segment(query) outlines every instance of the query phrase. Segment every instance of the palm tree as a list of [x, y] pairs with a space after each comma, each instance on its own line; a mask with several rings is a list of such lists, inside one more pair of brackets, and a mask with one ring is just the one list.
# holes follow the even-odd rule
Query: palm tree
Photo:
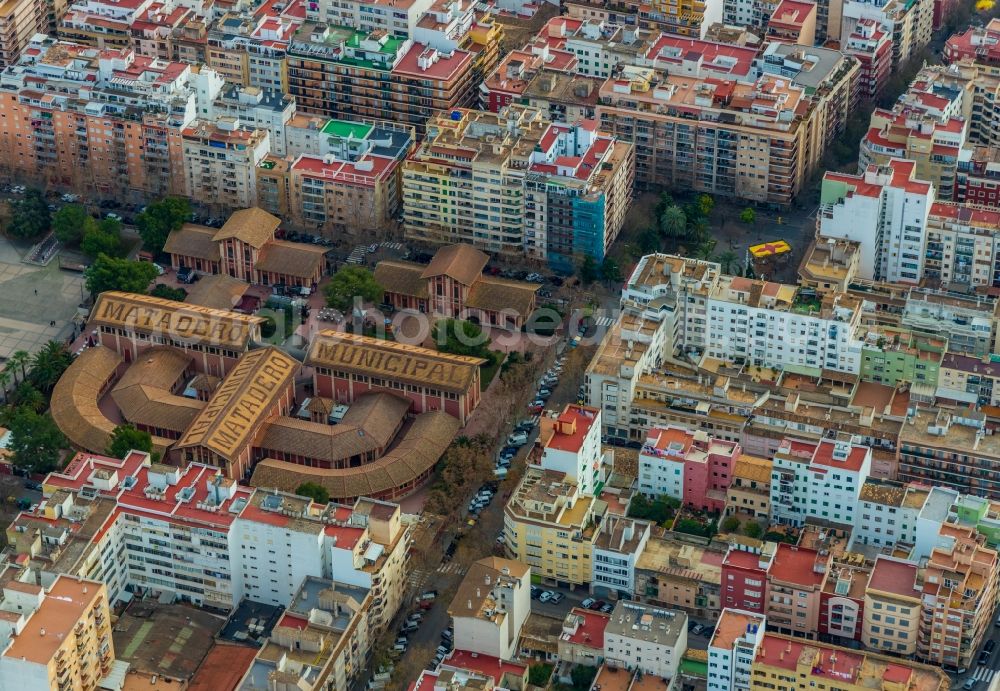
[[[15, 373], [19, 370], [20, 372], [20, 381], [24, 380], [26, 376], [26, 368], [31, 360], [31, 356], [26, 350], [20, 350], [13, 353], [7, 362], [6, 367], [15, 371]], [[15, 375], [15, 381], [18, 381], [16, 375]]]
[[687, 229], [687, 219], [683, 210], [679, 207], [674, 205], [669, 207], [664, 211], [659, 220], [662, 232], [668, 237], [676, 239], [685, 237]]
[[47, 343], [33, 358], [30, 373], [31, 380], [39, 390], [47, 392], [52, 390], [67, 367], [71, 364], [73, 357], [62, 342], [53, 340]]
[[0, 389], [2, 389], [3, 395], [3, 400], [6, 404], [8, 393], [8, 388], [11, 382], [12, 374], [8, 369], [0, 370]]
[[731, 269], [734, 263], [738, 261], [737, 255], [732, 250], [726, 250], [715, 256], [715, 261], [719, 263], [724, 274], [732, 274]]

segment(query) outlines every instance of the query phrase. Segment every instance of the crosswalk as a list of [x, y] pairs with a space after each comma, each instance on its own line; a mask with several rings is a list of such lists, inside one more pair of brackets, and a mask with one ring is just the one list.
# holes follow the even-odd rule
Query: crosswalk
[[984, 666], [979, 666], [972, 675], [972, 678], [976, 680], [986, 682], [984, 683], [989, 684], [997, 673], [997, 670], [991, 669]]
[[614, 323], [614, 319], [609, 316], [600, 316], [595, 318], [595, 325], [598, 327], [610, 327]]
[[383, 248], [389, 249], [397, 251], [403, 251], [405, 248], [403, 244], [398, 242], [381, 242]]
[[407, 582], [412, 592], [415, 592], [421, 590], [429, 577], [431, 575], [429, 571], [420, 569], [415, 569], [408, 575]]
[[367, 247], [364, 245], [357, 245], [352, 251], [346, 261], [349, 264], [354, 264], [359, 265], [364, 263]]
[[436, 570], [440, 573], [445, 574], [452, 574], [463, 575], [468, 571], [465, 567], [458, 563], [453, 561], [446, 564], [443, 564]]

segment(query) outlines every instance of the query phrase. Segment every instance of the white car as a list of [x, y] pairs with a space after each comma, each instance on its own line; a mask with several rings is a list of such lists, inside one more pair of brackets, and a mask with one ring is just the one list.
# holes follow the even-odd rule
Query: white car
[[539, 597], [539, 602], [544, 603], [549, 602], [552, 598], [553, 594], [549, 591], [544, 591]]
[[118, 214], [113, 212], [110, 212], [106, 214], [105, 218], [110, 220], [121, 221], [122, 217]]

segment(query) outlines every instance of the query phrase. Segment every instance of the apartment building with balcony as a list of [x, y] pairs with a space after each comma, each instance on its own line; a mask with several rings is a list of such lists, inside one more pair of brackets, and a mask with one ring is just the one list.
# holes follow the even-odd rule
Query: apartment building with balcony
[[48, 19], [45, 10], [45, 3], [39, 0], [10, 0], [0, 5], [0, 69], [13, 64], [19, 59], [21, 53], [35, 34], [42, 33], [47, 29]]
[[859, 87], [859, 97], [868, 100], [877, 98], [883, 91], [890, 75], [892, 64], [892, 41], [891, 34], [883, 28], [882, 24], [873, 18], [859, 18], [852, 32], [845, 37], [842, 46], [843, 54], [852, 56], [860, 62]]
[[862, 77], [862, 64], [848, 53], [812, 45], [807, 46], [777, 41], [773, 41], [766, 44], [753, 62], [754, 70], [757, 75], [768, 74], [788, 79], [792, 85], [803, 88], [811, 95], [825, 136], [825, 145], [829, 145], [844, 132], [848, 118], [856, 105]]
[[985, 358], [996, 351], [996, 325], [1000, 303], [990, 298], [976, 297], [912, 287], [907, 294], [901, 316], [902, 326], [947, 340], [949, 352], [968, 355], [978, 358]]
[[921, 391], [934, 390], [937, 386], [940, 366], [947, 348], [947, 341], [924, 334], [917, 334], [908, 329], [884, 326], [869, 327], [862, 351], [860, 379], [894, 387], [903, 382], [908, 382]]
[[770, 488], [772, 473], [772, 460], [749, 455], [741, 454], [732, 465], [731, 481], [727, 493], [726, 503], [723, 514], [727, 516], [732, 515], [770, 520]]
[[184, 164], [186, 190], [193, 201], [207, 208], [221, 212], [229, 209], [253, 207], [256, 201], [256, 169], [270, 149], [269, 131], [243, 124], [239, 118], [224, 116], [213, 121], [195, 120], [181, 131], [181, 148]]
[[322, 235], [332, 238], [337, 231], [355, 231], [386, 227], [399, 212], [401, 204], [401, 164], [414, 145], [415, 135], [413, 128], [391, 122], [358, 120], [332, 120], [297, 114], [288, 121], [286, 133], [287, 147], [283, 156], [270, 153], [256, 169], [258, 205], [297, 224], [318, 229]]
[[995, 208], [1000, 206], [1000, 197], [998, 197], [998, 181], [1000, 181], [1000, 147], [991, 144], [974, 146], [969, 150], [963, 151], [964, 155], [968, 151], [968, 156], [963, 155], [957, 165], [957, 179], [954, 201]]
[[767, 74], [750, 83], [711, 78], [702, 79], [659, 72], [651, 68], [627, 66], [601, 87], [598, 114], [604, 129], [636, 147], [636, 185], [641, 189], [655, 189], [669, 185], [717, 195], [780, 205], [789, 204], [817, 165], [823, 150], [825, 137], [816, 105], [804, 89]]
[[637, 670], [658, 679], [671, 679], [675, 677], [688, 643], [687, 615], [682, 611], [667, 609], [628, 600], [620, 600], [616, 605], [604, 630], [605, 660], [620, 669]]
[[818, 229], [819, 236], [860, 242], [860, 249], [859, 278], [896, 283], [918, 284], [924, 276], [928, 218], [935, 194], [933, 184], [917, 178], [915, 161], [892, 160], [885, 166], [868, 166], [862, 174], [856, 175], [828, 172], [824, 176], [821, 195]]
[[961, 291], [981, 287], [990, 287], [1000, 284], [1000, 247], [994, 230], [1000, 223], [1000, 208], [984, 208], [976, 201], [963, 203], [935, 202], [931, 207], [927, 223], [926, 257], [924, 275], [943, 288]]
[[539, 109], [519, 105], [506, 107], [498, 113], [460, 109], [439, 113], [427, 124], [427, 137], [403, 165], [404, 232], [409, 239], [440, 244], [466, 242], [488, 252], [529, 257], [567, 268], [584, 255], [600, 260], [621, 229], [629, 205], [634, 164], [631, 147], [598, 130], [592, 120], [567, 125], [551, 123]]
[[191, 66], [142, 57], [127, 49], [103, 51], [79, 44], [68, 43], [37, 34], [19, 61], [0, 74], [3, 91], [0, 110], [7, 124], [0, 138], [3, 167], [19, 179], [87, 194], [94, 198], [138, 199], [169, 194], [185, 194], [179, 131], [194, 115], [195, 95], [189, 84]]
[[871, 570], [862, 557], [848, 555], [846, 558], [838, 557], [831, 562], [829, 575], [823, 585], [820, 600], [820, 610], [818, 626], [819, 637], [824, 640], [855, 641], [862, 641], [866, 590]]
[[768, 584], [768, 571], [775, 555], [776, 544], [770, 542], [754, 545], [731, 544], [721, 564], [721, 582], [720, 601], [723, 608], [737, 609], [757, 614], [765, 614], [769, 605]]
[[505, 546], [508, 556], [527, 565], [545, 581], [575, 585], [586, 584], [591, 580], [593, 547], [599, 524], [608, 508], [606, 503], [594, 497], [585, 495], [561, 472], [529, 468], [504, 507], [504, 526]]
[[506, 660], [516, 658], [521, 631], [531, 612], [531, 568], [518, 561], [494, 557], [487, 557], [473, 563], [458, 588], [448, 608], [454, 629], [455, 649]]
[[818, 634], [823, 585], [829, 571], [830, 555], [815, 550], [782, 543], [778, 545], [767, 570], [767, 598], [765, 604], [765, 612], [769, 628], [783, 634], [814, 639]]
[[290, 43], [288, 57], [289, 91], [302, 111], [342, 119], [372, 118], [393, 121], [416, 127], [422, 133], [426, 122], [434, 113], [471, 105], [476, 99], [476, 77], [492, 70], [496, 63], [501, 30], [494, 24], [483, 20], [472, 27], [460, 43], [453, 40], [428, 44], [389, 34], [384, 28], [368, 32], [346, 27], [306, 22]]
[[496, 112], [513, 102], [523, 103], [522, 99], [532, 83], [544, 72], [550, 75], [574, 73], [577, 60], [576, 56], [567, 51], [551, 47], [546, 43], [526, 45], [523, 50], [514, 50], [503, 57], [490, 74], [486, 76], [479, 86], [479, 107], [485, 110]]
[[869, 478], [863, 483], [859, 498], [858, 516], [852, 536], [852, 545], [870, 545], [878, 549], [904, 544], [916, 545], [917, 541], [918, 518], [931, 491], [924, 485]]
[[[259, 12], [252, 15], [228, 12], [212, 22], [206, 32], [204, 43], [204, 63], [222, 75], [228, 83], [283, 94], [289, 92], [287, 47], [303, 22], [300, 16], [273, 15], [265, 12]], [[170, 36], [179, 33], [180, 26]]]
[[707, 649], [709, 665], [707, 679], [707, 691], [745, 691], [749, 688], [752, 662], [766, 631], [766, 617], [734, 608], [724, 608], [720, 615]]
[[647, 521], [625, 517], [617, 514], [608, 513], [599, 527], [593, 543], [593, 552], [591, 557], [592, 571], [590, 582], [591, 593], [600, 596], [609, 596], [613, 594], [618, 597], [633, 598], [637, 597], [636, 576], [636, 565], [641, 556], [650, 537], [651, 524]]
[[920, 622], [920, 634], [917, 658], [934, 665], [971, 668], [982, 643], [992, 636], [994, 615], [996, 608], [1000, 567], [997, 551], [983, 546], [984, 538], [971, 526], [963, 526], [946, 523], [939, 529], [943, 545], [932, 550], [923, 575], [923, 605]]
[[561, 413], [543, 414], [539, 420], [539, 433], [536, 443], [541, 450], [537, 457], [528, 461], [544, 469], [565, 473], [569, 480], [576, 483], [581, 492], [590, 495], [599, 494], [606, 479], [606, 458], [602, 449], [600, 411], [596, 409], [578, 405], [568, 404]]
[[87, 45], [101, 50], [127, 48], [132, 46], [131, 26], [153, 5], [152, 0], [141, 0], [137, 2], [115, 2], [115, 0], [85, 0], [70, 4], [61, 17], [57, 17], [53, 27], [63, 40]]
[[47, 589], [31, 583], [10, 580], [3, 587], [3, 624], [0, 628], [0, 686], [35, 691], [74, 689], [82, 691], [96, 691], [110, 674], [115, 657], [107, 589], [103, 583], [60, 575]]
[[[667, 0], [654, 0], [648, 3], [637, 0], [625, 0], [621, 3], [606, 3], [623, 5], [636, 19], [639, 27], [663, 31], [667, 33], [696, 39], [703, 36], [705, 29], [714, 22], [721, 20], [722, 3], [700, 0], [679, 0], [675, 3]], [[627, 21], [630, 17], [617, 19]], [[574, 16], [571, 9], [570, 16]]]
[[[87, 550], [73, 548], [80, 558], [49, 563], [46, 571], [77, 576], [105, 575], [114, 601], [126, 598], [125, 590], [139, 594], [168, 594], [180, 600], [223, 609], [234, 608], [243, 597], [286, 607], [307, 577], [331, 578], [372, 594], [371, 628], [379, 631], [387, 625], [402, 602], [411, 528], [404, 524], [398, 505], [362, 497], [349, 506], [335, 503], [321, 506], [301, 497], [269, 490], [256, 490], [221, 477], [215, 468], [195, 463], [182, 469], [151, 462], [149, 455], [134, 451], [122, 460], [79, 453], [63, 471], [48, 475], [43, 485], [49, 497], [43, 516], [22, 514], [13, 525], [85, 519], [96, 527]], [[109, 501], [112, 510], [97, 512], [90, 509], [95, 499]], [[17, 543], [26, 555], [35, 556], [37, 548]]]
[[916, 654], [921, 633], [919, 627], [921, 618], [923, 578], [917, 563], [888, 556], [880, 555], [875, 560], [866, 589], [861, 642], [867, 648], [909, 658]]
[[854, 526], [857, 515], [858, 499], [861, 489], [871, 470], [872, 450], [850, 439], [824, 440], [817, 443], [785, 438], [773, 459], [770, 493], [771, 519], [778, 524], [803, 525], [807, 520], [825, 525], [832, 524]]
[[280, 682], [308, 691], [323, 689], [348, 691], [368, 669], [368, 654], [373, 641], [372, 618], [376, 613], [370, 588], [342, 583], [336, 579], [310, 577], [304, 579], [277, 621], [241, 680], [238, 688], [248, 691], [261, 691]]
[[811, 46], [815, 43], [817, 14], [817, 4], [810, 2], [802, 2], [798, 0], [781, 0], [770, 17], [765, 27], [765, 35], [769, 40], [782, 43], [806, 46]]
[[[903, 2], [899, 0], [843, 0], [840, 10], [841, 20], [839, 29], [840, 45], [846, 45], [847, 39], [855, 30], [858, 23], [864, 20], [871, 19], [877, 21], [884, 30], [890, 33], [892, 40], [892, 69], [897, 69], [904, 63], [917, 54], [930, 43], [933, 30], [933, 17], [935, 0], [919, 0], [912, 2]], [[835, 37], [837, 33], [831, 26], [831, 32]]]
[[953, 35], [946, 40], [942, 52], [943, 59], [948, 63], [954, 63], [969, 59], [982, 64], [994, 66], [1000, 65], [1000, 19], [993, 18], [984, 26], [971, 26], [964, 31]]
[[899, 479], [905, 482], [918, 482], [993, 499], [1000, 499], [1000, 483], [997, 479], [997, 472], [1000, 467], [1000, 444], [995, 436], [986, 428], [984, 415], [974, 410], [918, 410], [910, 415], [900, 434]]
[[910, 661], [869, 652], [862, 652], [815, 641], [808, 641], [768, 632], [763, 637], [754, 654], [751, 670], [750, 691], [763, 691], [780, 684], [790, 691], [807, 691], [814, 688], [835, 686], [844, 691], [863, 691], [867, 689], [891, 689], [900, 687], [930, 691], [946, 691], [950, 686], [950, 680], [942, 669]]
[[726, 493], [731, 483], [733, 467], [741, 454], [740, 444], [713, 438], [703, 431], [693, 431], [683, 427], [672, 426], [651, 429], [639, 456], [639, 491], [652, 496], [669, 495], [687, 506], [712, 512], [722, 511], [726, 502]]
[[683, 610], [694, 617], [711, 619], [717, 617], [722, 607], [720, 598], [721, 566], [725, 554], [714, 544], [704, 547], [688, 543], [671, 537], [650, 535], [635, 565], [635, 599], [665, 607]]

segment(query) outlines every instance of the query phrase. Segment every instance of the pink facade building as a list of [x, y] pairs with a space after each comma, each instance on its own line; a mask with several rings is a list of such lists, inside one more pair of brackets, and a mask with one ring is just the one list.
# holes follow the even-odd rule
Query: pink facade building
[[743, 451], [738, 443], [714, 438], [703, 431], [674, 426], [651, 430], [639, 458], [640, 472], [640, 491], [653, 496], [664, 495], [672, 496], [689, 506], [713, 512], [721, 512], [724, 508], [735, 462]]

